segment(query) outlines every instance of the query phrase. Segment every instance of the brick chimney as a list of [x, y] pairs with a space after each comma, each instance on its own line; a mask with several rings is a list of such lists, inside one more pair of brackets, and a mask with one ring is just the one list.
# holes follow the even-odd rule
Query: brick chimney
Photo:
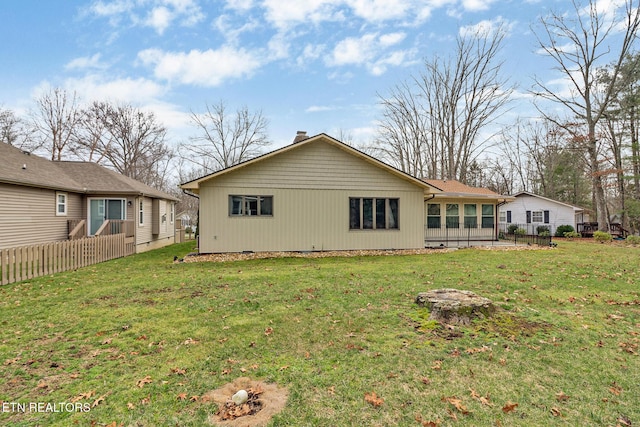
[[297, 131], [297, 133], [293, 141], [293, 144], [295, 144], [300, 142], [309, 138], [306, 131]]

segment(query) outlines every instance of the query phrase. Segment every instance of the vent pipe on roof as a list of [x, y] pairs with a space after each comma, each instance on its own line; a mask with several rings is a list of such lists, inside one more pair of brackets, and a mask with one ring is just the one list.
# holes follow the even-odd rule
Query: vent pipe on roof
[[306, 131], [297, 131], [297, 133], [293, 141], [293, 145], [294, 144], [298, 143], [309, 138], [307, 135]]

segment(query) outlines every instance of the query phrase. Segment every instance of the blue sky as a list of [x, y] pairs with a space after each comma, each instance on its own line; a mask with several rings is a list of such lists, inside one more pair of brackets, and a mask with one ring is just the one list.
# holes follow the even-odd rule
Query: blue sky
[[275, 148], [291, 142], [297, 130], [335, 135], [341, 132], [351, 135], [355, 143], [368, 143], [375, 134], [375, 120], [380, 117], [377, 94], [384, 94], [395, 85], [418, 73], [425, 58], [452, 53], [456, 35], [468, 27], [505, 25], [510, 30], [502, 52], [505, 73], [518, 88], [514, 94], [519, 114], [535, 115], [527, 93], [534, 75], [548, 75], [552, 65], [537, 54], [536, 39], [529, 27], [550, 10], [561, 12], [572, 6], [563, 0], [88, 0], [1, 1], [0, 105], [25, 116], [40, 92], [54, 86], [77, 92], [83, 101], [100, 100], [123, 101], [154, 112], [168, 129], [171, 143], [183, 141], [197, 130], [187, 124], [190, 111], [202, 112], [206, 103], [226, 102], [231, 111], [244, 104], [251, 110], [261, 110], [269, 121], [269, 134]]

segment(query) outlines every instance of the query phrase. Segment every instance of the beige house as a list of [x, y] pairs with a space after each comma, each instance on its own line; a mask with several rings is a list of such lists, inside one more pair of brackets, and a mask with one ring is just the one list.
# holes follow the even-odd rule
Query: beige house
[[200, 196], [200, 234], [199, 249], [201, 253], [252, 251], [303, 251], [424, 248], [424, 197], [438, 191], [422, 181], [404, 173], [324, 134], [305, 139], [254, 159], [183, 184], [182, 188]]
[[0, 249], [106, 234], [125, 232], [130, 243], [134, 244], [137, 253], [174, 243], [175, 197], [96, 164], [88, 162], [53, 162], [26, 152], [4, 143], [0, 143], [0, 235]]

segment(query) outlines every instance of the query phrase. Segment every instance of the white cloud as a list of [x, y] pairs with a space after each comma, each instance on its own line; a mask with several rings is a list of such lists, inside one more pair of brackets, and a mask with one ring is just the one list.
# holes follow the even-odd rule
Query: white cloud
[[411, 2], [407, 0], [348, 0], [347, 2], [353, 9], [354, 14], [368, 21], [374, 22], [403, 18], [407, 15], [411, 8]]
[[158, 34], [163, 34], [165, 30], [169, 27], [173, 18], [173, 14], [166, 7], [162, 6], [153, 9], [149, 12], [145, 21], [145, 24], [155, 29]]
[[375, 56], [377, 49], [376, 43], [377, 34], [366, 34], [359, 38], [351, 37], [340, 41], [335, 47], [328, 61], [329, 65], [338, 66], [352, 64], [362, 64], [368, 62]]
[[[122, 19], [128, 18], [134, 26], [145, 26], [153, 28], [159, 34], [163, 34], [175, 20], [185, 26], [191, 26], [203, 20], [204, 15], [195, 0], [148, 0], [144, 1], [122, 0], [115, 0], [110, 2], [99, 0], [94, 2], [84, 11], [96, 16], [109, 18], [111, 26], [119, 26]], [[145, 16], [144, 20], [140, 16]]]
[[251, 9], [254, 5], [254, 4], [253, 0], [226, 0], [226, 8], [241, 11], [247, 11]]
[[324, 112], [328, 111], [332, 111], [336, 109], [335, 107], [327, 106], [322, 106], [312, 105], [305, 109], [305, 112], [310, 113]]
[[276, 27], [280, 29], [287, 29], [302, 23], [309, 23], [318, 24], [327, 21], [341, 21], [345, 19], [343, 12], [338, 7], [344, 0], [315, 0], [295, 1], [285, 2], [281, 0], [264, 0], [263, 6], [266, 10], [265, 17], [270, 22]]
[[103, 76], [95, 74], [91, 74], [81, 78], [72, 78], [65, 81], [65, 88], [77, 92], [85, 101], [89, 102], [95, 100], [107, 100], [119, 102], [127, 102], [137, 105], [141, 103], [146, 103], [154, 101], [166, 93], [166, 89], [159, 84], [150, 80], [142, 78], [125, 78], [109, 80]]
[[183, 84], [191, 84], [201, 86], [217, 86], [227, 79], [237, 78], [251, 75], [262, 65], [257, 54], [241, 48], [237, 49], [228, 46], [224, 46], [219, 49], [202, 51], [194, 49], [187, 53], [183, 52], [167, 52], [157, 49], [148, 49], [140, 52], [137, 57], [143, 64], [154, 67], [154, 75], [158, 78]]
[[65, 69], [70, 70], [85, 69], [89, 68], [100, 69], [106, 67], [100, 61], [101, 57], [101, 53], [97, 53], [89, 57], [82, 57], [76, 58], [72, 60], [65, 65]]
[[477, 11], [482, 11], [490, 9], [491, 4], [497, 0], [462, 0], [462, 5], [465, 10], [474, 12]]
[[406, 37], [406, 33], [401, 32], [397, 32], [395, 33], [391, 33], [382, 35], [380, 38], [380, 42], [381, 46], [385, 47], [394, 45], [399, 43], [403, 41]]
[[325, 63], [330, 66], [360, 65], [365, 66], [374, 75], [379, 75], [384, 74], [389, 66], [398, 66], [413, 63], [414, 50], [405, 50], [387, 51], [387, 48], [398, 44], [402, 42], [406, 35], [398, 32], [394, 33], [384, 34], [380, 36], [376, 33], [372, 33], [366, 34], [358, 38], [353, 37], [344, 39], [337, 44], [331, 53], [325, 59]]

